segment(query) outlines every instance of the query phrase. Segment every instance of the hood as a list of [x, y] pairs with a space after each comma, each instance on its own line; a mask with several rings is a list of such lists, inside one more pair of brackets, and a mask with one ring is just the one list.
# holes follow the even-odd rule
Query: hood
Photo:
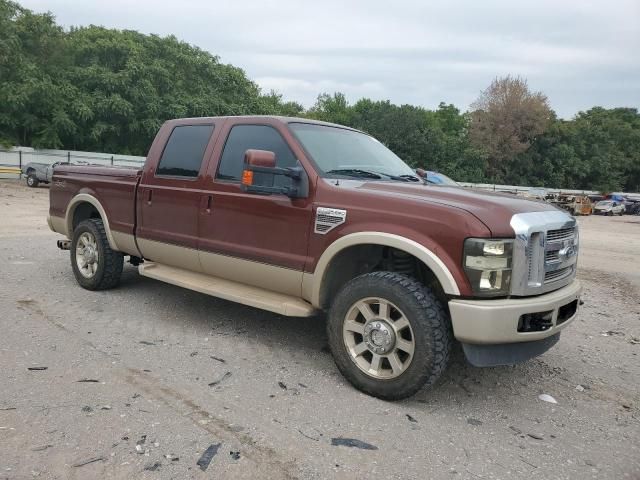
[[530, 200], [510, 194], [501, 194], [457, 187], [435, 186], [394, 182], [363, 182], [357, 188], [373, 193], [376, 192], [382, 195], [390, 195], [428, 203], [437, 203], [465, 210], [473, 215], [486, 225], [494, 237], [512, 237], [514, 233], [510, 225], [513, 214], [543, 211], [558, 211], [559, 209], [542, 201]]

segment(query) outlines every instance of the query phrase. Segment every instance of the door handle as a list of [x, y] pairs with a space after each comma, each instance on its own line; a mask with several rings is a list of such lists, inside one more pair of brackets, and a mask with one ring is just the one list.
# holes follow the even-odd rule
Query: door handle
[[206, 213], [208, 214], [212, 213], [211, 212], [212, 197], [210, 194], [207, 198], [206, 205]]
[[148, 191], [147, 204], [150, 206], [152, 203], [152, 191], [150, 188]]

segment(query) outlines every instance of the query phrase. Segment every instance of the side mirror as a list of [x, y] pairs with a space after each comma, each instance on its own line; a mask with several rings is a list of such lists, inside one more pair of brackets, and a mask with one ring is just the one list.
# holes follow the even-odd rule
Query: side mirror
[[[241, 184], [242, 190], [249, 193], [268, 195], [273, 194], [283, 194], [293, 198], [306, 198], [308, 195], [309, 184], [307, 175], [305, 171], [299, 164], [295, 167], [281, 168], [276, 166], [276, 158], [274, 152], [262, 150], [249, 149], [245, 153]], [[276, 176], [283, 176], [291, 179], [289, 186], [274, 186], [274, 180]]]

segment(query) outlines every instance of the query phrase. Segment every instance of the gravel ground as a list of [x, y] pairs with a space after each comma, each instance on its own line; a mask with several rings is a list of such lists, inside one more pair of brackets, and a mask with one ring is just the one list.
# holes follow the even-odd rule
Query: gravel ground
[[[557, 346], [539, 358], [514, 367], [479, 369], [467, 365], [459, 352], [438, 387], [401, 402], [385, 402], [357, 392], [339, 375], [327, 351], [324, 318], [289, 318], [238, 305], [138, 276], [134, 267], [126, 266], [121, 287], [107, 292], [88, 292], [76, 285], [69, 263], [69, 253], [59, 251], [45, 221], [48, 204], [47, 187], [31, 190], [16, 182], [2, 181], [0, 191], [0, 478], [289, 478], [312, 479], [339, 478], [555, 478], [640, 478], [640, 295], [640, 217], [581, 217], [581, 271], [585, 304], [578, 320], [566, 330]], [[218, 451], [204, 472], [197, 463], [205, 451]], [[558, 404], [542, 402], [539, 394], [553, 395]], [[352, 438], [351, 446], [333, 445]]]

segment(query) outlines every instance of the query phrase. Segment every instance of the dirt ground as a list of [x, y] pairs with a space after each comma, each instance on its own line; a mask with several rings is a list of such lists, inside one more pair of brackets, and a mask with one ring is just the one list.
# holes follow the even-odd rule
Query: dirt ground
[[[363, 479], [367, 478], [446, 479], [488, 478], [565, 479], [640, 479], [640, 217], [581, 217], [580, 278], [585, 286], [583, 311], [554, 348], [540, 357], [519, 366], [481, 369], [469, 366], [459, 354], [437, 387], [400, 402], [385, 402], [357, 392], [340, 376], [327, 352], [324, 318], [287, 318], [214, 298], [138, 276], [135, 269], [127, 265], [120, 288], [105, 292], [86, 292], [76, 284], [69, 263], [69, 254], [56, 249], [57, 236], [47, 228], [48, 188], [29, 189], [16, 182], [0, 180], [0, 479], [63, 478], [212, 478]], [[205, 472], [196, 464], [206, 450], [217, 452]], [[348, 446], [332, 445], [340, 438], [360, 440]], [[553, 395], [558, 404], [540, 401], [539, 394]]]

